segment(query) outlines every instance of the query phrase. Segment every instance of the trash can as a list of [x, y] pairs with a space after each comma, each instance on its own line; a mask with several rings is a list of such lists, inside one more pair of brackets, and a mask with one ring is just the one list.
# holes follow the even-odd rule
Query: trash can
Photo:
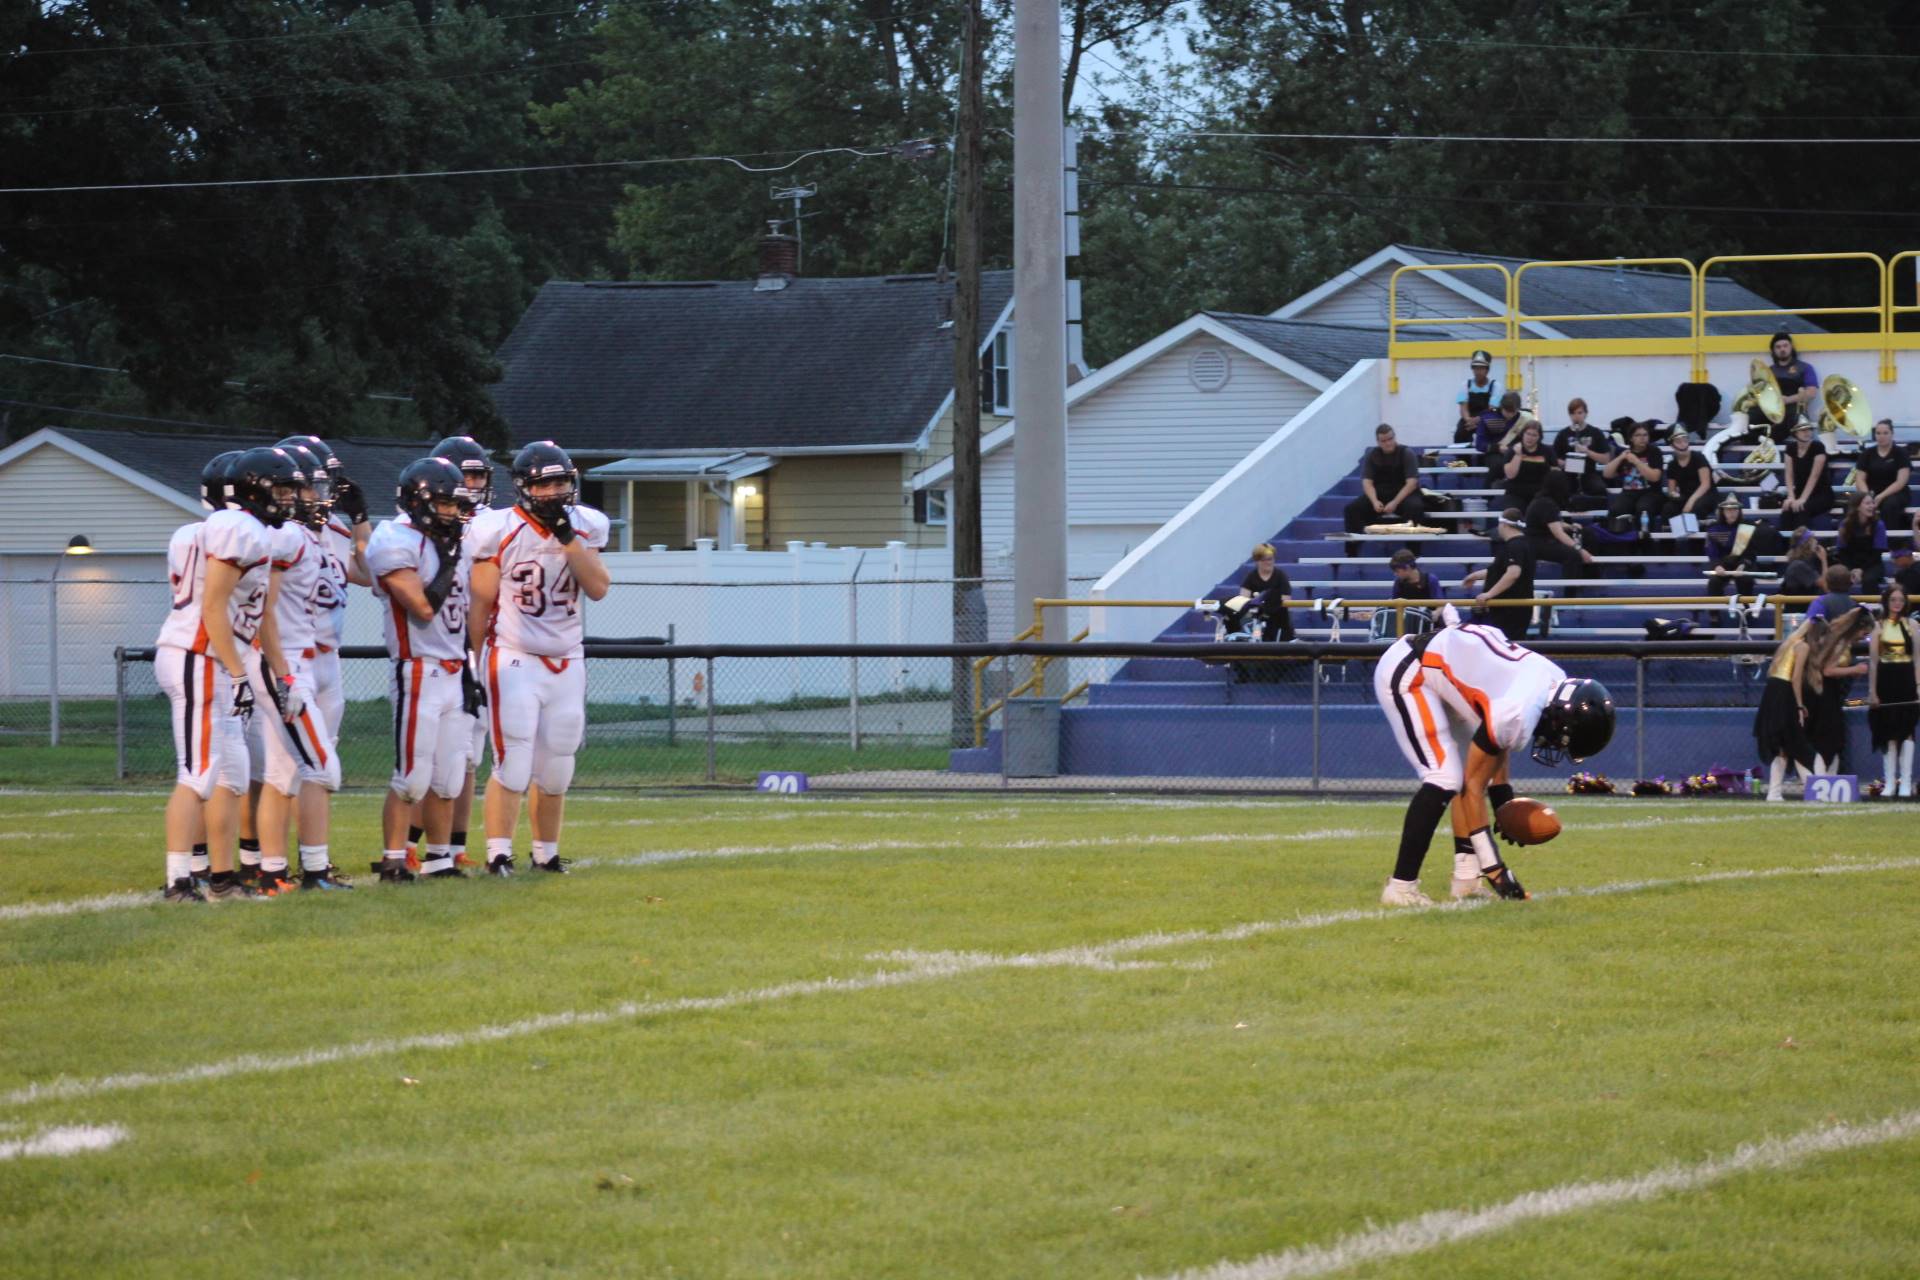
[[1009, 700], [1004, 708], [1003, 747], [1003, 772], [1007, 777], [1030, 778], [1050, 778], [1058, 776], [1060, 756], [1060, 704], [1058, 700], [1040, 697], [1018, 697]]

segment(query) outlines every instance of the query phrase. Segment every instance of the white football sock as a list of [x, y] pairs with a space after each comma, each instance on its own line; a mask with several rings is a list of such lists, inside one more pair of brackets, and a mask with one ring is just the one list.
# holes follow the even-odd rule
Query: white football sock
[[421, 851], [420, 866], [421, 874], [431, 874], [435, 872], [452, 868], [453, 864], [451, 849], [448, 845], [427, 843]]
[[329, 846], [325, 845], [316, 846], [301, 844], [299, 848], [300, 863], [303, 871], [316, 873], [325, 871], [330, 864]]
[[558, 856], [557, 849], [557, 842], [545, 842], [536, 840], [532, 842], [532, 859], [537, 864], [549, 864]]
[[1483, 827], [1472, 833], [1470, 837], [1478, 863], [1478, 869], [1482, 873], [1502, 863], [1489, 828]]
[[396, 863], [404, 863], [406, 858], [406, 851], [402, 849], [384, 849], [383, 854], [384, 861]]
[[1455, 854], [1454, 877], [1455, 881], [1472, 881], [1480, 878], [1481, 870], [1477, 855], [1473, 853], [1457, 853]]
[[489, 863], [498, 858], [512, 859], [512, 837], [488, 837], [486, 841], [487, 858]]
[[166, 868], [166, 882], [169, 887], [181, 879], [190, 879], [192, 875], [192, 853], [179, 853], [168, 851], [165, 856]]
[[206, 851], [204, 846], [196, 846], [195, 850], [191, 855], [191, 868], [194, 875], [210, 872], [210, 856]]
[[263, 855], [260, 862], [260, 868], [263, 873], [285, 873], [288, 867], [288, 859], [283, 855]]

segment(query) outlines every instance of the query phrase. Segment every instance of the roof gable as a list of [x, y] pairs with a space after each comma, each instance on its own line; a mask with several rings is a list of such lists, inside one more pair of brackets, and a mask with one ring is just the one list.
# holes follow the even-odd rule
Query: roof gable
[[[757, 451], [910, 448], [952, 390], [951, 281], [927, 275], [844, 279], [797, 277], [778, 290], [759, 290], [752, 281], [635, 284], [552, 282], [543, 287], [499, 353], [504, 373], [493, 394], [517, 442], [549, 437], [580, 452], [626, 454], [688, 449]], [[983, 272], [981, 314], [990, 322], [1004, 312], [1013, 292], [1011, 271]]]

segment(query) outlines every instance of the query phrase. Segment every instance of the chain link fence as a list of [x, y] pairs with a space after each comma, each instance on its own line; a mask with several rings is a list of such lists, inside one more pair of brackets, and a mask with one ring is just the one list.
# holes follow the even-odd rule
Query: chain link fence
[[[805, 774], [812, 789], [930, 788], [1368, 793], [1405, 791], [1408, 773], [1372, 691], [1380, 645], [1291, 645], [671, 646], [619, 642], [588, 648], [588, 738], [578, 758], [576, 785], [591, 787], [739, 787], [756, 785], [764, 773]], [[1515, 781], [1544, 795], [1562, 791], [1573, 769], [1607, 776], [1622, 794], [1643, 778], [1676, 784], [1714, 769], [1743, 775], [1756, 761], [1751, 729], [1771, 646], [1763, 644], [1563, 643], [1538, 645], [1570, 673], [1606, 682], [1620, 710], [1613, 742], [1591, 762], [1548, 769], [1516, 756]], [[166, 701], [155, 684], [148, 651], [132, 650], [118, 664], [124, 696], [90, 710], [85, 742], [18, 756], [0, 750], [0, 781], [163, 784], [173, 773]], [[386, 691], [391, 665], [380, 650], [348, 649], [342, 662], [349, 702], [339, 750], [349, 786], [381, 787], [391, 770], [392, 722]], [[1849, 708], [1842, 768], [1867, 780], [1879, 771], [1861, 708]]]

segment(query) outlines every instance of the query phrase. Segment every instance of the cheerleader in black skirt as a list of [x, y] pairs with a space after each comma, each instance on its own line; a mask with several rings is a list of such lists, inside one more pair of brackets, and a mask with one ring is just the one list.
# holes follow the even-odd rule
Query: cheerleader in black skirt
[[1870, 649], [1869, 706], [1868, 718], [1875, 749], [1883, 754], [1884, 768], [1883, 797], [1913, 797], [1914, 734], [1920, 726], [1920, 706], [1916, 706], [1915, 658], [1920, 654], [1920, 629], [1909, 615], [1910, 601], [1898, 582], [1889, 582], [1882, 591], [1882, 617], [1872, 632]]
[[1807, 682], [1813, 691], [1808, 698], [1807, 735], [1815, 756], [1814, 773], [1831, 774], [1839, 772], [1846, 736], [1844, 701], [1850, 677], [1868, 675], [1868, 663], [1853, 661], [1853, 646], [1872, 626], [1872, 616], [1867, 609], [1855, 608], [1831, 624], [1826, 638], [1809, 646]]
[[1769, 767], [1769, 781], [1766, 799], [1770, 802], [1784, 801], [1782, 790], [1788, 761], [1792, 761], [1804, 784], [1813, 762], [1813, 753], [1804, 729], [1807, 713], [1804, 699], [1810, 695], [1805, 678], [1810, 644], [1824, 639], [1828, 628], [1823, 618], [1804, 622], [1781, 643], [1772, 658], [1753, 730], [1760, 758]]

